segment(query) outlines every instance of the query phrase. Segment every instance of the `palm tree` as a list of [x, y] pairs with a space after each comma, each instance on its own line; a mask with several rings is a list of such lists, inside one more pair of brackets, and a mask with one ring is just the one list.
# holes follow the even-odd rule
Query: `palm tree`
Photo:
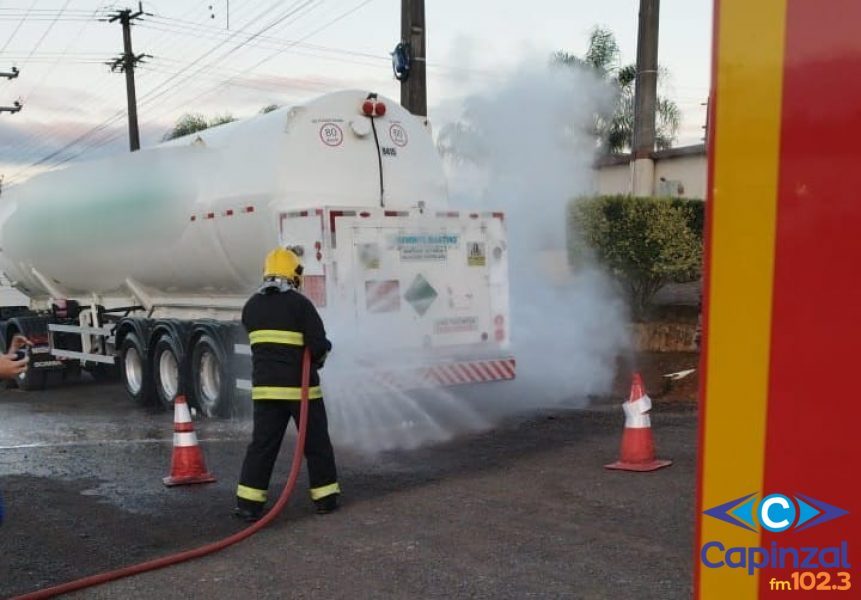
[[[596, 116], [596, 133], [601, 141], [602, 150], [607, 153], [618, 153], [629, 151], [632, 147], [636, 69], [636, 64], [621, 65], [619, 48], [613, 33], [605, 28], [597, 26], [591, 31], [588, 51], [582, 58], [564, 51], [556, 52], [552, 58], [552, 63], [559, 66], [592, 69], [603, 78], [613, 83], [617, 89], [617, 97], [615, 111], [608, 117]], [[670, 147], [674, 141], [680, 124], [680, 110], [676, 103], [669, 99], [659, 96], [656, 103], [656, 148], [661, 149]], [[662, 68], [659, 72], [659, 81], [668, 75]]]

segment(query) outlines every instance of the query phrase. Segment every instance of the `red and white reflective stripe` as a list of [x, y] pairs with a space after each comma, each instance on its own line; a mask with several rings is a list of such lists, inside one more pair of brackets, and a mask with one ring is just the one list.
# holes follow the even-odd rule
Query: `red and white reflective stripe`
[[[222, 217], [230, 217], [235, 215], [237, 209], [232, 208], [228, 208], [220, 213]], [[217, 216], [215, 212], [208, 212], [201, 215], [201, 219], [210, 220], [216, 219]], [[246, 214], [254, 212], [254, 206], [246, 206], [239, 209], [240, 212]], [[197, 221], [198, 215], [190, 215], [190, 221], [193, 222]]]
[[651, 401], [649, 395], [645, 395], [632, 402], [624, 402], [623, 407], [626, 419], [625, 424], [625, 428], [650, 428], [650, 419], [648, 412], [652, 407]]
[[489, 361], [476, 361], [442, 364], [428, 368], [425, 373], [426, 379], [441, 385], [453, 385], [515, 379], [515, 359], [505, 359]]
[[192, 432], [175, 432], [173, 441], [174, 443], [174, 447], [188, 447], [197, 446], [198, 443], [195, 432], [191, 431]]

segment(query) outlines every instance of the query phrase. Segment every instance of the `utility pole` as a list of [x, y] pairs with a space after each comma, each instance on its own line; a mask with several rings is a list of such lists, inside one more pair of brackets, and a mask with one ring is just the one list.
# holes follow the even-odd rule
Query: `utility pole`
[[423, 117], [427, 115], [426, 61], [425, 63], [426, 51], [425, 7], [425, 0], [401, 0], [401, 33], [402, 43], [406, 44], [408, 49], [410, 62], [409, 73], [407, 77], [401, 80], [401, 104], [413, 114]]
[[138, 125], [134, 71], [135, 65], [149, 55], [141, 54], [136, 56], [132, 51], [131, 30], [131, 23], [145, 14], [140, 3], [137, 11], [133, 12], [129, 9], [119, 10], [106, 20], [111, 23], [119, 21], [123, 30], [123, 53], [113, 61], [107, 63], [111, 68], [112, 72], [119, 70], [125, 73], [126, 80], [130, 150], [134, 152], [140, 148], [139, 129]]
[[637, 68], [635, 84], [635, 105], [632, 155], [632, 191], [634, 196], [651, 196], [654, 192], [654, 162], [652, 156], [655, 144], [656, 104], [658, 65], [659, 0], [640, 0], [637, 51]]
[[11, 72], [7, 73], [5, 72], [0, 72], [0, 77], [4, 77], [10, 80], [18, 77], [20, 73], [17, 67], [12, 66]]

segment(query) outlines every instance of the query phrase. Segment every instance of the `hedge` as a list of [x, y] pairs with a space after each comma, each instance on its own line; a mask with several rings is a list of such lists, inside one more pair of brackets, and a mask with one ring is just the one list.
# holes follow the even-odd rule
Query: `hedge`
[[700, 278], [703, 247], [704, 201], [696, 199], [649, 197], [645, 198], [617, 195], [573, 199], [569, 206], [569, 254], [573, 265], [581, 264], [585, 261], [595, 260], [617, 279], [627, 292], [634, 318], [639, 319], [645, 316], [657, 291], [667, 283], [692, 281]]

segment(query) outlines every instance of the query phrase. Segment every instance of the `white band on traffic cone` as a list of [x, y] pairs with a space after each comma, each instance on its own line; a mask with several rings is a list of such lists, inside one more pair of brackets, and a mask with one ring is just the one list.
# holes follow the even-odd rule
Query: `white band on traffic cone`
[[192, 422], [190, 412], [188, 406], [186, 402], [175, 402], [175, 423], [188, 423]]
[[184, 447], [197, 446], [198, 444], [195, 432], [182, 432], [174, 433], [174, 447]]
[[652, 407], [650, 399], [648, 395], [644, 395], [635, 401], [622, 403], [625, 414], [625, 428], [650, 428], [650, 419], [647, 413]]

